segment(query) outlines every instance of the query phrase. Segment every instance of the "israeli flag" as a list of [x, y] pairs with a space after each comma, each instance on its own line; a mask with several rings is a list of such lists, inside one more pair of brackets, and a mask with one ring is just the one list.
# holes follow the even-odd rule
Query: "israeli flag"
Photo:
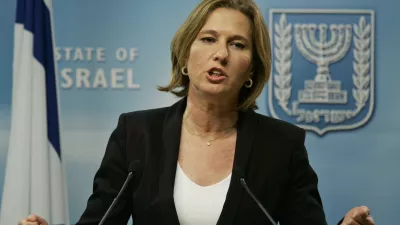
[[26, 218], [29, 214], [34, 213], [44, 218], [51, 224], [69, 224], [66, 190], [60, 140], [59, 113], [56, 68], [53, 51], [55, 45], [52, 24], [52, 5], [51, 0], [17, 0], [14, 46], [13, 77], [12, 107], [11, 128], [3, 195], [1, 204], [0, 225], [16, 225], [20, 219]]

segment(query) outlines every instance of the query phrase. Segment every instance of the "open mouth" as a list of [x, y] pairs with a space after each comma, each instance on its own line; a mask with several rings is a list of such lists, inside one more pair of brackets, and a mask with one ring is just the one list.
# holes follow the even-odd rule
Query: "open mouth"
[[226, 77], [226, 76], [225, 72], [218, 68], [213, 68], [209, 70], [208, 73], [210, 76], [214, 77], [218, 77], [222, 76]]
[[218, 77], [221, 76], [225, 76], [225, 75], [217, 71], [210, 71], [208, 72], [210, 76], [214, 76]]
[[224, 71], [218, 68], [213, 68], [208, 71], [208, 75], [207, 77], [210, 82], [215, 83], [221, 82], [227, 78], [227, 76]]

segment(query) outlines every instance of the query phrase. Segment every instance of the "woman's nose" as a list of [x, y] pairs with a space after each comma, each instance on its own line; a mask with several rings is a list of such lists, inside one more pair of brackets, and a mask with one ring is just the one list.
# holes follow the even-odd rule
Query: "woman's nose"
[[219, 62], [224, 65], [228, 63], [228, 59], [229, 53], [226, 45], [221, 44], [219, 45], [218, 45], [214, 56], [214, 60]]

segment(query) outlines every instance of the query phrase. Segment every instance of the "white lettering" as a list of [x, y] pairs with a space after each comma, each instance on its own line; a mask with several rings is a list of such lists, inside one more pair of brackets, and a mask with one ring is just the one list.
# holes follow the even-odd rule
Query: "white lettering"
[[70, 75], [72, 73], [72, 69], [70, 68], [65, 68], [61, 70], [61, 76], [65, 82], [63, 82], [61, 83], [61, 87], [67, 89], [71, 88], [73, 84], [73, 81]]
[[78, 88], [82, 88], [82, 83], [84, 83], [86, 88], [89, 88], [90, 86], [89, 78], [90, 76], [90, 71], [88, 69], [84, 68], [77, 68], [76, 71], [76, 87]]
[[61, 52], [60, 54], [61, 49], [58, 47], [57, 46], [54, 53], [55, 55], [55, 60], [57, 61], [61, 60], [62, 56], [61, 58]]
[[74, 56], [73, 61], [79, 61], [77, 60], [81, 61], [84, 61], [84, 58], [83, 53], [81, 48], [76, 48]]
[[122, 83], [118, 83], [119, 81], [123, 81], [122, 72], [123, 74], [124, 70], [123, 68], [112, 68], [111, 71], [111, 87], [114, 88], [124, 88], [124, 84]]
[[100, 68], [101, 69], [98, 69], [94, 78], [93, 84], [93, 88], [98, 88], [100, 86], [103, 88], [107, 88], [108, 84], [107, 86], [107, 81], [105, 76], [104, 69]]
[[71, 57], [71, 53], [73, 48], [69, 47], [65, 47], [67, 48], [64, 48], [65, 54], [65, 60], [68, 61], [69, 61]]
[[302, 109], [300, 110], [295, 107], [293, 109], [293, 115], [298, 116], [296, 120], [299, 122], [312, 123], [316, 123], [320, 122], [322, 116], [322, 120], [326, 123], [341, 123], [349, 119], [353, 118], [355, 114], [353, 111], [349, 110], [322, 110], [318, 109], [312, 110], [304, 110]]
[[105, 49], [103, 48], [97, 48], [96, 51], [97, 60], [98, 62], [102, 62], [105, 61]]
[[134, 81], [133, 73], [133, 69], [129, 68], [127, 70], [127, 82], [128, 88], [133, 89], [139, 89], [140, 87], [140, 85], [139, 84], [135, 84]]
[[61, 79], [60, 86], [61, 88], [66, 89], [72, 88], [74, 87], [78, 89], [90, 88], [113, 89], [140, 89], [140, 84], [136, 83], [134, 78], [133, 69], [131, 68], [113, 68], [109, 70], [105, 70], [104, 68], [99, 68], [94, 71], [92, 71], [87, 68], [63, 68], [60, 72]]
[[105, 49], [103, 48], [94, 48], [90, 47], [80, 48], [65, 47], [63, 48], [57, 47], [55, 50], [55, 59], [58, 61], [62, 60], [69, 61], [79, 62], [80, 61], [92, 61], [93, 59], [94, 53], [96, 56], [96, 60], [100, 62], [105, 61]]
[[90, 61], [92, 60], [92, 56], [93, 52], [94, 49], [89, 47], [86, 47], [85, 49], [87, 57], [87, 60]]
[[125, 48], [118, 48], [116, 51], [116, 59], [121, 62], [122, 62], [126, 61], [128, 54], [128, 53]]
[[137, 56], [138, 58], [138, 50], [135, 48], [130, 48], [130, 61], [133, 62], [136, 58]]

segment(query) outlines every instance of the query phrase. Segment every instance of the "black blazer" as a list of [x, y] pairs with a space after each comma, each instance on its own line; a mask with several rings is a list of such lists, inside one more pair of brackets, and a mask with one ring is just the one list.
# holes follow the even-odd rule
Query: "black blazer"
[[[318, 180], [316, 174], [310, 166], [304, 142], [305, 138], [305, 131], [288, 123], [258, 114], [252, 110], [239, 113], [237, 140], [231, 181], [225, 202], [217, 225], [252, 225], [271, 224], [262, 212], [240, 184], [239, 180], [242, 173], [249, 187], [276, 221], [283, 225], [325, 225], [326, 221], [320, 196], [317, 187]], [[126, 113], [120, 116], [117, 127], [112, 133], [108, 143], [104, 157], [94, 179], [93, 192], [88, 201], [86, 208], [77, 225], [97, 225], [117, 194], [127, 176], [128, 164], [135, 160], [141, 160], [143, 168], [132, 181], [122, 200], [111, 213], [105, 224], [114, 225], [126, 224], [132, 215], [134, 225], [174, 225], [179, 223], [174, 203], [173, 194], [174, 182], [179, 150], [182, 118], [186, 105], [186, 97], [170, 107]]]

